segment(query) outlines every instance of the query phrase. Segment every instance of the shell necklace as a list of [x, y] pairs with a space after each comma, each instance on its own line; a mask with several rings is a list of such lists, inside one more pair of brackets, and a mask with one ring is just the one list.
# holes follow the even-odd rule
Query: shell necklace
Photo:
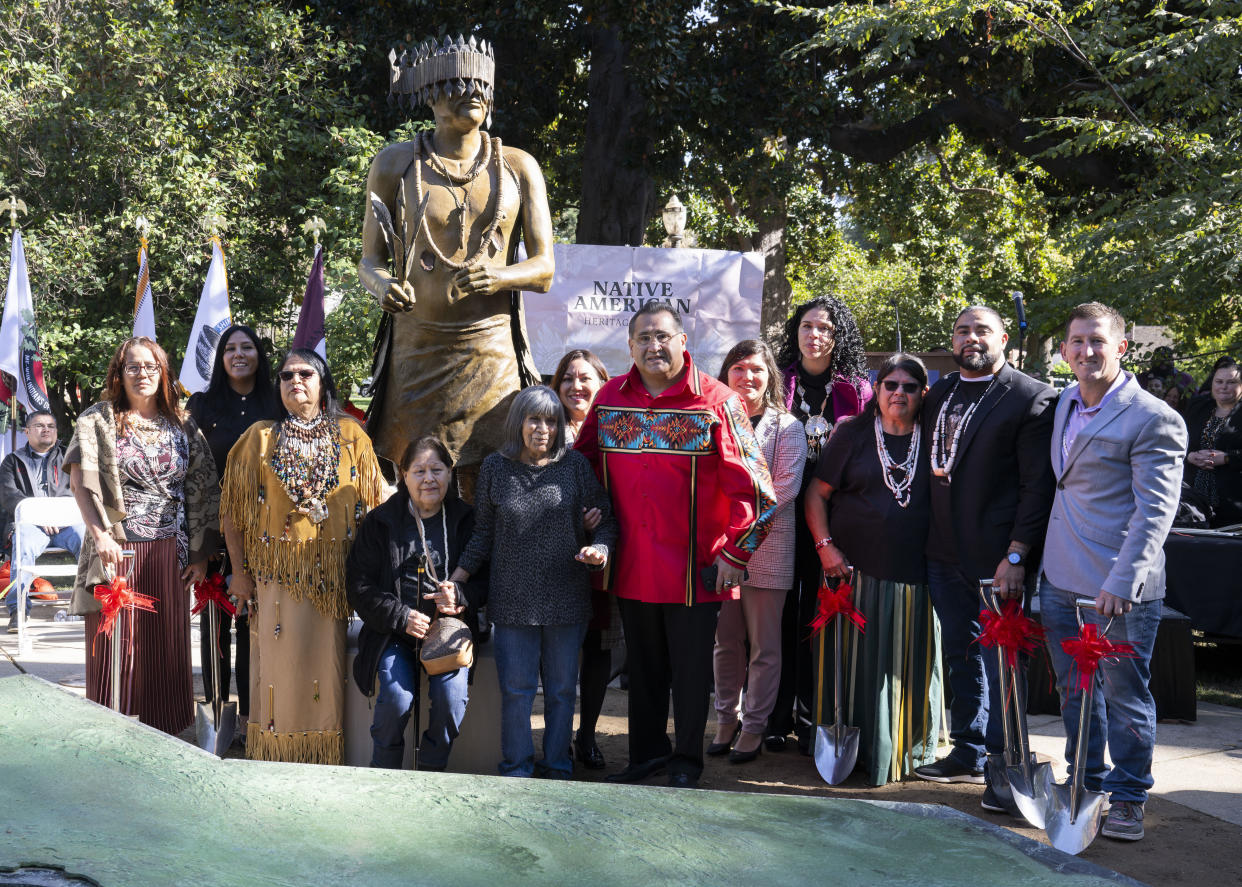
[[[896, 462], [888, 452], [881, 420], [877, 414], [874, 424], [877, 455], [881, 465], [885, 484], [892, 493], [898, 505], [903, 508], [908, 507], [911, 497], [911, 489], [916, 470], [920, 444], [920, 435], [912, 432], [911, 440], [906, 458], [900, 463]], [[898, 471], [904, 476], [898, 481], [895, 476]]]
[[997, 382], [995, 374], [988, 386], [980, 397], [967, 408], [955, 426], [952, 437], [946, 452], [944, 434], [947, 418], [953, 395], [961, 381], [960, 375], [955, 382], [942, 403], [934, 426], [931, 444], [930, 462], [933, 475], [944, 477], [951, 483], [952, 479], [952, 472], [956, 462], [961, 437], [979, 403], [985, 399]]

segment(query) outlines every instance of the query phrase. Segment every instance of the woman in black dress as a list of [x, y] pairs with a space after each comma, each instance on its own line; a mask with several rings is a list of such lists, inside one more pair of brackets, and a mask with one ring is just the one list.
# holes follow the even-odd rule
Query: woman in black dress
[[[190, 396], [187, 408], [206, 437], [215, 462], [218, 477], [223, 480], [228, 453], [237, 440], [254, 422], [276, 418], [276, 403], [268, 353], [255, 331], [248, 326], [235, 324], [224, 331], [218, 342], [208, 389]], [[238, 735], [244, 738], [249, 709], [249, 667], [250, 651], [248, 618], [244, 609], [239, 611], [237, 621], [236, 678], [239, 707]], [[218, 638], [215, 645], [220, 657], [220, 672], [224, 701], [229, 699], [230, 665], [230, 630], [233, 619], [222, 611], [218, 620]], [[215, 695], [209, 662], [213, 645], [205, 617], [200, 624], [200, 652], [206, 703], [213, 703]], [[210, 572], [228, 574], [227, 557], [222, 550], [210, 563]]]
[[1242, 521], [1242, 371], [1237, 364], [1219, 362], [1212, 376], [1209, 396], [1196, 398], [1186, 409], [1186, 422], [1189, 435], [1188, 452], [1185, 464], [1185, 479], [1213, 507], [1214, 515], [1211, 525], [1215, 527], [1228, 526]]

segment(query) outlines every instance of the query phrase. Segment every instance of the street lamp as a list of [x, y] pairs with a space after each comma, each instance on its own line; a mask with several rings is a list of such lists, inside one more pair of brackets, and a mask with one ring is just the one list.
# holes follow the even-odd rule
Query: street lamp
[[671, 248], [679, 247], [684, 237], [686, 222], [686, 207], [681, 203], [676, 194], [672, 194], [662, 211], [662, 219], [667, 236], [664, 246]]

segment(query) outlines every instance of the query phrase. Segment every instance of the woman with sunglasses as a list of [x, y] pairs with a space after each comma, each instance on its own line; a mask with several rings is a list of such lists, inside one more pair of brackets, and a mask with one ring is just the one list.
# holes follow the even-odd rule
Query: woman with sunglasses
[[[847, 723], [860, 726], [859, 763], [873, 786], [900, 779], [916, 767], [934, 761], [941, 709], [940, 634], [927, 589], [924, 549], [930, 518], [928, 459], [918, 432], [918, 417], [927, 387], [927, 370], [918, 358], [901, 352], [888, 358], [877, 373], [876, 398], [864, 413], [840, 425], [825, 447], [806, 497], [806, 518], [824, 574], [831, 580], [847, 580], [853, 567], [853, 603], [866, 619], [865, 632], [844, 631], [844, 660], [849, 671], [844, 707]], [[819, 651], [820, 687], [832, 686], [832, 628], [827, 625], [813, 641]]]
[[[218, 474], [223, 478], [229, 452], [244, 431], [257, 421], [276, 419], [278, 400], [273, 390], [269, 354], [254, 330], [246, 325], [233, 325], [226, 329], [218, 341], [210, 380], [205, 390], [189, 397], [186, 408], [202, 430], [212, 453]], [[230, 665], [230, 644], [233, 619], [227, 612], [219, 612], [217, 639], [211, 639], [206, 617], [200, 621], [200, 654], [206, 703], [213, 703], [215, 696], [211, 668], [207, 665], [214, 650], [219, 656], [223, 700], [228, 701], [230, 682], [234, 672]], [[249, 671], [250, 649], [249, 622], [243, 607], [237, 615], [236, 670], [239, 739], [244, 741], [250, 701]], [[232, 570], [223, 552], [216, 552], [209, 564], [209, 576], [215, 573], [231, 574]]]
[[251, 660], [251, 708], [246, 741], [247, 755], [250, 759], [333, 764], [343, 764], [346, 621], [350, 614], [345, 585], [345, 562], [363, 516], [381, 501], [382, 477], [370, 441], [360, 425], [341, 411], [331, 374], [322, 358], [312, 350], [292, 349], [282, 361], [277, 374], [278, 420], [254, 423], [230, 450], [222, 488], [221, 515], [234, 577], [229, 589], [239, 601], [250, 602]]
[[[86, 528], [71, 604], [72, 613], [85, 615], [87, 697], [93, 701], [110, 705], [112, 640], [119, 630], [124, 641], [120, 710], [168, 734], [177, 735], [194, 723], [188, 589], [204, 578], [208, 557], [217, 547], [217, 477], [210, 450], [194, 419], [181, 411], [164, 350], [152, 339], [134, 336], [123, 343], [111, 359], [105, 376], [103, 400], [82, 412], [63, 461]], [[108, 573], [125, 576], [132, 566], [131, 588], [155, 600], [155, 611], [131, 610], [114, 625], [112, 636], [95, 636], [103, 618], [95, 587], [109, 583]], [[133, 550], [133, 560], [123, 557], [123, 550]]]

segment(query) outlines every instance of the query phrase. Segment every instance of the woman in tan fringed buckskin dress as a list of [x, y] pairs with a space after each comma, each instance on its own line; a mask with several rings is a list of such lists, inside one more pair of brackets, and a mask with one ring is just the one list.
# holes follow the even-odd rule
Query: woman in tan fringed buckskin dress
[[113, 356], [105, 376], [104, 399], [81, 413], [64, 461], [86, 527], [70, 611], [85, 616], [87, 697], [107, 705], [111, 697], [111, 638], [95, 636], [101, 620], [101, 604], [94, 596], [95, 585], [106, 583], [104, 565], [126, 572], [121, 550], [134, 550], [132, 585], [136, 592], [155, 598], [155, 611], [133, 610], [113, 629], [128, 638], [132, 619], [133, 643], [123, 645], [121, 711], [174, 736], [194, 723], [188, 586], [204, 577], [208, 556], [217, 546], [217, 490], [215, 466], [207, 442], [191, 417], [179, 410], [166, 355], [158, 344], [144, 336], [126, 340]]
[[361, 426], [340, 411], [329, 369], [315, 352], [298, 348], [287, 353], [277, 374], [282, 418], [251, 425], [230, 452], [222, 490], [221, 517], [234, 573], [230, 591], [241, 601], [251, 601], [251, 708], [247, 734], [247, 754], [251, 759], [330, 764], [343, 764], [344, 748], [342, 729], [346, 683], [345, 664], [346, 621], [350, 612], [345, 593], [345, 562], [363, 515], [382, 500], [382, 478], [370, 441]]

